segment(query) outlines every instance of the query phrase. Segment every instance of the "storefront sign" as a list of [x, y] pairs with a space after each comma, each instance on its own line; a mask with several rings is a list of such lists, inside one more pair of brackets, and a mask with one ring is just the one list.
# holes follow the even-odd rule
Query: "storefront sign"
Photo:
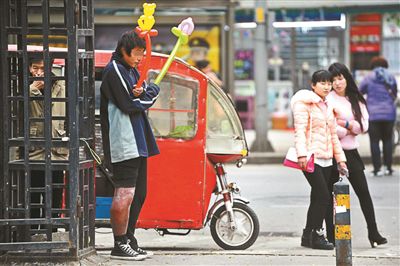
[[[351, 52], [380, 52], [381, 48], [381, 14], [362, 14], [357, 16], [352, 20], [352, 24], [356, 24], [351, 26], [350, 33], [351, 44], [350, 47]], [[363, 25], [363, 22], [369, 22], [367, 23]], [[374, 22], [372, 26], [370, 22]]]

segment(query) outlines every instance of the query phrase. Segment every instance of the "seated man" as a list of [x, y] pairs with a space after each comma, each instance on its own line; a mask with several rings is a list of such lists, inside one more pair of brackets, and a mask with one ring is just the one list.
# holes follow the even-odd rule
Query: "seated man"
[[[29, 102], [30, 114], [30, 118], [44, 118], [44, 102], [42, 99], [38, 100], [33, 99]], [[40, 188], [45, 188], [45, 171], [41, 170], [31, 170], [31, 187]], [[31, 59], [29, 69], [31, 76], [36, 77], [44, 77], [44, 63], [42, 59]], [[56, 80], [51, 85], [51, 98], [65, 98], [65, 82], [62, 80]], [[52, 120], [51, 122], [52, 138], [60, 138], [66, 136], [66, 132], [64, 128], [64, 120]], [[32, 121], [30, 124], [30, 138], [43, 138], [45, 126], [43, 121]], [[45, 85], [43, 80], [35, 80], [29, 86], [30, 97], [43, 96], [44, 94]], [[55, 147], [51, 149], [51, 160], [68, 160], [68, 148], [60, 147]], [[45, 160], [45, 149], [42, 147], [37, 147], [31, 146], [29, 153], [30, 160]], [[52, 191], [52, 208], [61, 208], [62, 196], [62, 188], [54, 188]], [[65, 116], [65, 102], [52, 102], [51, 108], [52, 116]], [[45, 201], [45, 193], [38, 192], [40, 193], [33, 192], [31, 195], [31, 204], [41, 204], [41, 197], [43, 197], [43, 204]], [[64, 173], [63, 171], [52, 171], [52, 179], [53, 183], [63, 183]], [[39, 218], [44, 217], [45, 209], [39, 208], [31, 208], [31, 218]], [[58, 213], [53, 213], [52, 217], [58, 217]]]

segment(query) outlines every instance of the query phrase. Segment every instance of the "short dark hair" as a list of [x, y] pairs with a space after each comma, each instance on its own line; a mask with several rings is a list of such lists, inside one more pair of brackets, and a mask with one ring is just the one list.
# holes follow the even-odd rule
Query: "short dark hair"
[[[44, 63], [44, 59], [43, 58], [33, 57], [29, 59], [29, 66], [32, 66], [33, 64]], [[52, 66], [54, 62], [54, 61], [53, 57], [51, 60], [50, 58], [50, 65]]]
[[122, 47], [129, 56], [133, 48], [139, 48], [146, 49], [146, 43], [144, 39], [139, 37], [136, 33], [136, 32], [132, 30], [133, 31], [128, 31], [122, 34], [122, 35], [118, 41], [118, 43], [115, 52], [121, 56], [122, 56]]
[[376, 56], [372, 58], [370, 64], [371, 69], [373, 69], [377, 67], [389, 68], [388, 67], [388, 63], [386, 59], [384, 57], [380, 56]]
[[36, 64], [44, 62], [45, 61], [41, 58], [31, 58], [29, 61], [29, 66], [33, 66], [31, 65]]
[[314, 85], [319, 82], [329, 81], [332, 82], [333, 78], [332, 74], [329, 71], [325, 70], [319, 70], [315, 72], [314, 72], [311, 79], [312, 84]]

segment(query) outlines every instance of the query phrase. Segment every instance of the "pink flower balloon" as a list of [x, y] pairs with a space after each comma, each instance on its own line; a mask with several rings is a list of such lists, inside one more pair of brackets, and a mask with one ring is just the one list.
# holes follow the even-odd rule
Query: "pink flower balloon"
[[191, 17], [188, 17], [188, 18], [184, 20], [178, 25], [178, 29], [179, 29], [184, 33], [188, 35], [189, 35], [193, 32], [194, 28], [194, 24], [193, 21]]

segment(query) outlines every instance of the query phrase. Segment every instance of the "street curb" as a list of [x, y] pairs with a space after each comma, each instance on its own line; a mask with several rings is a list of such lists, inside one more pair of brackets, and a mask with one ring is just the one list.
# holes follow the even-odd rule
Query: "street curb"
[[[273, 152], [249, 152], [249, 156], [247, 158], [247, 164], [282, 164], [285, 156], [284, 154], [277, 154]], [[362, 156], [362, 161], [363, 159], [364, 164], [371, 164], [372, 162], [371, 157], [369, 156]], [[393, 161], [394, 165], [399, 165], [400, 161], [400, 155], [396, 154], [393, 158]]]
[[[151, 249], [147, 248], [145, 249], [155, 252], [154, 256], [161, 255], [195, 255], [193, 256], [202, 255], [230, 255], [253, 256], [277, 256], [300, 257], [335, 257], [335, 253], [329, 254], [304, 254], [285, 252], [258, 251], [190, 251], [170, 250], [166, 250], [154, 248]], [[400, 256], [375, 255], [354, 255], [351, 257], [355, 258], [378, 259], [376, 258], [393, 259], [400, 260]], [[97, 254], [102, 255], [108, 255], [108, 252], [111, 251], [111, 248], [96, 248]]]

